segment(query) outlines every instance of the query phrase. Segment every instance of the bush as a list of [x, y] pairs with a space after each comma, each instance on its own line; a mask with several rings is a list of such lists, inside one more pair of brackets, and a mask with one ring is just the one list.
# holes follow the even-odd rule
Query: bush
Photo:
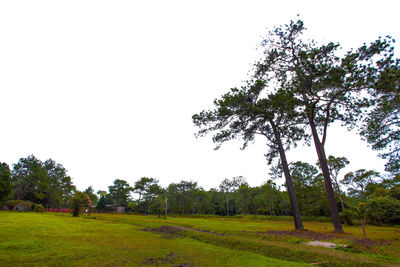
[[17, 200], [10, 200], [6, 202], [6, 204], [1, 208], [4, 210], [8, 210], [21, 211], [19, 212], [26, 211], [31, 211], [32, 209], [32, 207], [35, 203], [29, 201]]
[[355, 212], [353, 210], [347, 209], [339, 213], [342, 223], [346, 223], [348, 225], [354, 225], [354, 224], [353, 220], [355, 216]]
[[126, 209], [126, 212], [137, 212], [138, 208], [137, 210], [137, 204], [134, 202], [130, 202], [132, 203], [129, 203]]
[[89, 196], [85, 193], [78, 191], [77, 191], [74, 196], [72, 200], [72, 204], [73, 216], [76, 217], [77, 217], [82, 213], [85, 206], [89, 206], [91, 201], [90, 200]]
[[35, 212], [44, 212], [44, 208], [42, 204], [36, 204], [35, 202], [33, 209]]
[[365, 209], [365, 214], [368, 221], [374, 224], [381, 224], [385, 223], [390, 224], [396, 224], [400, 223], [400, 200], [395, 199], [388, 196], [382, 197], [374, 197], [367, 201]]

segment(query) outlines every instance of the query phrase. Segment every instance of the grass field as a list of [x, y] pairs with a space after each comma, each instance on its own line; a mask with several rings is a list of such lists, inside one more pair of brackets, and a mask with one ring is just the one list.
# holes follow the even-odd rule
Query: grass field
[[180, 266], [304, 266], [310, 264], [321, 266], [335, 266], [339, 265], [358, 266], [400, 266], [400, 227], [366, 226], [369, 243], [358, 242], [362, 237], [362, 232], [359, 226], [344, 227], [346, 234], [332, 236], [330, 223], [322, 222], [305, 222], [305, 227], [309, 230], [330, 236], [329, 240], [338, 244], [346, 244], [348, 247], [335, 249], [309, 246], [304, 244], [311, 239], [307, 236], [278, 235], [268, 231], [292, 231], [293, 227], [290, 221], [252, 218], [196, 217], [169, 217], [165, 219], [149, 216], [122, 214], [95, 214], [75, 218], [68, 214], [47, 213], [43, 214], [28, 213], [0, 212], [0, 266]]

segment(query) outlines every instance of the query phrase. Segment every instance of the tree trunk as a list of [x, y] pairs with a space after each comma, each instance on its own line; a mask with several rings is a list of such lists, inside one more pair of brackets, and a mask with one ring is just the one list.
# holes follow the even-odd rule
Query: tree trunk
[[[341, 205], [342, 209], [343, 212], [345, 210], [344, 203], [342, 198], [340, 189], [338, 185], [337, 186], [337, 191]], [[336, 183], [337, 185], [337, 182]]]
[[239, 214], [238, 213], [237, 200], [235, 195], [235, 215]]
[[164, 217], [166, 220], [168, 207], [167, 200], [167, 195], [165, 198], [165, 212]]
[[283, 148], [282, 142], [280, 136], [280, 134], [274, 123], [271, 120], [270, 122], [273, 129], [278, 148], [279, 153], [285, 178], [287, 188], [291, 205], [293, 213], [294, 224], [296, 230], [300, 230], [304, 229], [302, 222], [301, 216], [293, 185], [287, 161], [285, 152]]
[[227, 214], [229, 217], [229, 198], [227, 194]]
[[310, 126], [312, 131], [313, 138], [319, 161], [322, 171], [324, 178], [325, 185], [328, 199], [330, 207], [332, 220], [334, 227], [334, 231], [340, 233], [344, 232], [341, 224], [337, 206], [331, 181], [330, 176], [327, 160], [325, 152], [324, 147], [320, 140], [314, 123], [312, 118], [308, 117]]

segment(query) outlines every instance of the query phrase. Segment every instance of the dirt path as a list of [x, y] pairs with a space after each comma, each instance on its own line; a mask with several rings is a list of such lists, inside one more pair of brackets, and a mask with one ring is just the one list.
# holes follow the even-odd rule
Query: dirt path
[[193, 231], [211, 234], [214, 235], [222, 236], [226, 236], [226, 234], [208, 231], [209, 230], [205, 230], [194, 228], [180, 227], [174, 226], [162, 226], [158, 228], [145, 229], [145, 231], [161, 233], [171, 235], [177, 235], [178, 232], [183, 231]]

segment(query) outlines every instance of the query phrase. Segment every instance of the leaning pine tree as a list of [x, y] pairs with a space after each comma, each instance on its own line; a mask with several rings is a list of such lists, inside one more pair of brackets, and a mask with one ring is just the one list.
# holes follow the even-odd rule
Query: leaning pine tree
[[[196, 136], [202, 136], [210, 132], [217, 132], [213, 137], [213, 141], [217, 144], [216, 150], [225, 142], [233, 139], [240, 138], [244, 141], [243, 150], [247, 146], [249, 142], [254, 141], [256, 135], [262, 135], [268, 140], [267, 144], [270, 149], [266, 155], [271, 164], [272, 159], [279, 156], [286, 181], [286, 186], [288, 191], [294, 219], [295, 228], [299, 230], [303, 229], [299, 208], [291, 179], [285, 152], [289, 147], [305, 137], [303, 129], [295, 125], [301, 125], [301, 118], [294, 108], [296, 106], [295, 99], [290, 91], [286, 91], [281, 89], [272, 91], [265, 96], [259, 95], [265, 88], [265, 82], [257, 80], [240, 89], [234, 88], [224, 95], [220, 99], [213, 101], [216, 107], [214, 110], [204, 111], [198, 114], [193, 115], [193, 121], [196, 126], [201, 127]], [[286, 105], [280, 105], [284, 101]]]
[[[379, 62], [384, 63], [389, 54], [385, 53], [390, 45], [390, 38], [383, 40], [379, 39], [369, 46], [365, 45], [354, 51], [352, 50], [342, 57], [336, 56], [340, 44], [330, 43], [321, 46], [312, 41], [305, 41], [300, 38], [305, 29], [302, 21], [298, 20], [282, 27], [275, 28], [263, 42], [265, 56], [255, 67], [255, 77], [265, 81], [267, 85], [277, 81], [280, 87], [292, 92], [298, 103], [296, 109], [302, 116], [311, 133], [321, 169], [323, 174], [335, 232], [343, 232], [339, 216], [338, 209], [332, 186], [325, 149], [328, 128], [333, 122], [338, 121], [350, 128], [354, 127], [362, 111], [365, 104], [369, 102], [360, 97], [362, 92], [370, 92], [385, 71], [386, 65]], [[285, 105], [285, 100], [280, 104]]]

